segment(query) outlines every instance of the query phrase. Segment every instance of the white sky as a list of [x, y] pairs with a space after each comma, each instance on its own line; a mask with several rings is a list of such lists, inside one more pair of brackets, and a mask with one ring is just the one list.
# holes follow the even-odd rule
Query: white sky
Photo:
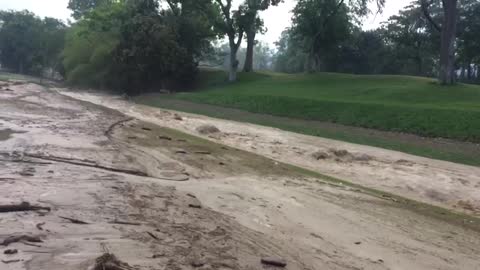
[[[19, 10], [27, 9], [42, 17], [46, 16], [58, 18], [65, 21], [70, 18], [71, 13], [67, 8], [68, 0], [0, 0], [0, 9], [6, 10], [10, 9]], [[266, 34], [258, 37], [261, 40], [271, 44], [277, 40], [284, 29], [290, 25], [291, 21], [291, 16], [290, 12], [295, 5], [296, 1], [294, 0], [285, 0], [285, 2], [276, 7], [272, 7], [261, 14], [268, 30]], [[386, 4], [385, 9], [382, 14], [372, 15], [369, 18], [365, 19], [364, 26], [365, 29], [372, 29], [378, 27], [382, 21], [384, 21], [389, 17], [398, 13], [399, 10], [410, 3], [410, 0], [386, 0]], [[243, 0], [233, 0], [239, 3]]]

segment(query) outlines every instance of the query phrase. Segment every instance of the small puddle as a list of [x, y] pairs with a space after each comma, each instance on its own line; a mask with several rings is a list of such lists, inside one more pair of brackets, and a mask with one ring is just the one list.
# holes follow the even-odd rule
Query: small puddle
[[17, 131], [9, 129], [0, 129], [0, 141], [5, 141], [9, 139], [10, 139], [12, 134], [15, 134], [26, 133], [22, 131]]

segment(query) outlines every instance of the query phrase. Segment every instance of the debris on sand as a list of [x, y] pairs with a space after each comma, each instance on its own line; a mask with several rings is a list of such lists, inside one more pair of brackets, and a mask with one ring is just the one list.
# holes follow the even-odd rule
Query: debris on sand
[[326, 153], [322, 151], [318, 151], [316, 152], [315, 152], [311, 154], [312, 158], [313, 158], [317, 160], [324, 160], [329, 158], [330, 156]]
[[0, 213], [13, 212], [33, 211], [37, 211], [42, 210], [49, 211], [52, 209], [49, 207], [38, 206], [32, 205], [28, 202], [22, 202], [21, 204], [15, 205], [0, 205]]
[[150, 258], [155, 259], [165, 257], [165, 254], [163, 253], [159, 253], [152, 255], [152, 257]]
[[358, 155], [355, 155], [354, 158], [356, 161], [360, 161], [367, 162], [372, 160], [373, 158], [370, 156], [366, 154], [362, 154]]
[[2, 263], [7, 264], [20, 262], [22, 260], [16, 259], [18, 260], [2, 260]]
[[47, 223], [44, 222], [36, 224], [36, 228], [39, 230], [42, 230], [43, 232], [43, 226]]
[[219, 133], [220, 131], [216, 126], [210, 125], [201, 125], [195, 130], [199, 133], [203, 135], [211, 134], [215, 133]]
[[31, 177], [34, 176], [35, 171], [36, 172], [35, 168], [31, 167], [27, 168], [26, 168], [20, 172], [19, 171], [19, 175], [27, 177]]
[[279, 267], [286, 267], [287, 264], [286, 261], [280, 258], [266, 257], [261, 259], [262, 264]]
[[475, 207], [471, 201], [467, 200], [461, 200], [457, 202], [457, 206], [465, 210], [471, 211], [474, 212], [479, 211], [480, 209]]
[[172, 141], [172, 138], [167, 136], [162, 135], [158, 137], [159, 139], [164, 140]]
[[192, 267], [196, 268], [203, 267], [205, 264], [206, 263], [201, 260], [196, 259], [196, 260], [191, 261], [191, 263], [190, 263]]
[[399, 165], [409, 166], [410, 167], [414, 165], [414, 162], [403, 159], [399, 159], [401, 160], [397, 160], [395, 163]]
[[322, 239], [325, 239], [321, 236], [315, 233], [310, 233], [310, 235], [316, 238], [324, 240]]
[[114, 220], [108, 223], [110, 224], [114, 224], [125, 225], [135, 226], [139, 226], [143, 225], [141, 223], [133, 222], [124, 221], [118, 220]]
[[175, 113], [173, 118], [176, 120], [180, 121], [184, 120], [183, 119], [180, 115], [176, 114]]
[[67, 220], [74, 224], [88, 225], [90, 223], [88, 223], [84, 221], [72, 218], [65, 217], [61, 216], [58, 216], [62, 219]]
[[123, 261], [118, 260], [114, 254], [106, 253], [96, 259], [96, 264], [92, 267], [88, 269], [91, 270], [133, 270], [136, 269], [132, 267], [126, 263], [122, 262]]
[[154, 233], [148, 232], [147, 233], [148, 235], [152, 237], [152, 238], [156, 240], [160, 240]]
[[148, 131], [152, 131], [152, 129], [151, 128], [143, 127], [142, 126], [142, 130]]
[[187, 205], [191, 208], [201, 209], [202, 207], [200, 203], [196, 202], [194, 203], [190, 203]]
[[10, 255], [17, 254], [18, 252], [18, 250], [16, 249], [8, 249], [4, 251], [5, 256], [6, 255]]
[[394, 202], [398, 202], [398, 200], [394, 198], [390, 195], [384, 194], [383, 193], [381, 197], [386, 200], [389, 200]]
[[194, 153], [196, 154], [209, 155], [212, 153], [208, 151], [195, 151]]
[[186, 195], [192, 198], [196, 199], [197, 197], [194, 195], [190, 193], [187, 193]]
[[332, 153], [337, 157], [338, 157], [342, 158], [347, 156], [351, 154], [346, 150], [340, 149], [341, 150], [335, 149], [331, 149], [328, 151]]
[[4, 241], [0, 243], [0, 245], [5, 246], [7, 246], [13, 243], [25, 241], [28, 242], [40, 243], [43, 242], [40, 238], [39, 236], [20, 235], [18, 236], [11, 236], [3, 240]]

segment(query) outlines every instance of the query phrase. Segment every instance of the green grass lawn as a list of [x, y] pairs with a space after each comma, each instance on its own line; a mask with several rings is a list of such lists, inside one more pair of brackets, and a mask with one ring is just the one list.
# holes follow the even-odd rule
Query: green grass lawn
[[480, 142], [480, 86], [460, 84], [453, 86], [443, 87], [435, 83], [434, 79], [404, 76], [368, 76], [324, 73], [320, 74], [298, 74], [292, 75], [268, 73], [241, 74], [238, 82], [233, 84], [219, 83], [218, 77], [223, 74], [214, 71], [210, 71], [201, 76], [216, 83], [212, 85], [203, 80], [199, 91], [178, 94], [174, 97], [179, 99], [245, 110], [251, 112], [309, 120], [316, 120], [381, 130], [410, 133], [430, 137], [439, 137], [476, 142]]
[[[225, 82], [225, 73], [220, 71], [202, 72], [195, 91], [179, 93], [174, 95], [151, 94], [135, 97], [136, 101], [143, 104], [226, 119], [274, 127], [300, 133], [400, 151], [421, 156], [477, 166], [480, 166], [480, 86], [458, 85], [450, 87], [442, 87], [434, 83], [432, 79], [402, 76], [362, 76], [339, 74], [329, 74], [291, 75], [267, 73], [240, 74], [239, 83], [229, 84]], [[450, 138], [454, 140], [428, 139], [408, 134], [417, 134], [425, 136]], [[461, 142], [469, 139], [473, 142]]]

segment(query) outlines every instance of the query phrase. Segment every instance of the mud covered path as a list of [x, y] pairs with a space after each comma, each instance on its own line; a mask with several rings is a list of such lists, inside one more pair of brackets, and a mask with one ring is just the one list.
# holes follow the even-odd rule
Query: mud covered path
[[[136, 105], [123, 103], [123, 112], [70, 98], [32, 83], [9, 86], [13, 91], [0, 91], [0, 204], [27, 202], [52, 208], [49, 212], [22, 212], [0, 213], [0, 241], [12, 235], [32, 235], [41, 237], [42, 243], [19, 242], [0, 248], [0, 269], [88, 269], [95, 265], [95, 259], [108, 251], [136, 269], [281, 269], [262, 265], [261, 258], [268, 256], [281, 258], [287, 262], [287, 269], [479, 269], [480, 234], [473, 229], [467, 229], [445, 220], [431, 218], [399, 206], [394, 200], [373, 195], [366, 189], [336, 183], [275, 160], [231, 147], [229, 141], [219, 144], [177, 131], [194, 130], [207, 120], [195, 122], [187, 115], [179, 117], [173, 113], [152, 109], [143, 115], [158, 121], [146, 121], [132, 114]], [[17, 249], [19, 253], [11, 255], [3, 254], [6, 249]], [[89, 224], [75, 224], [64, 217], [83, 221]], [[214, 133], [203, 137], [221, 141]], [[234, 133], [234, 129], [221, 126], [222, 130]], [[112, 99], [112, 107], [119, 105]], [[263, 140], [271, 139], [257, 135]]]
[[[219, 143], [227, 145], [310, 170], [361, 185], [400, 195], [408, 198], [475, 215], [480, 217], [480, 167], [470, 166], [421, 157], [390, 150], [300, 134], [263, 126], [219, 119], [198, 115], [164, 110], [136, 104], [113, 96], [82, 92], [73, 92], [67, 89], [59, 89], [61, 93], [118, 110], [130, 116], [147, 121], [172, 128]], [[215, 134], [200, 134], [196, 128], [206, 124], [216, 126], [221, 131]], [[174, 115], [182, 116], [182, 121], [178, 121]]]

